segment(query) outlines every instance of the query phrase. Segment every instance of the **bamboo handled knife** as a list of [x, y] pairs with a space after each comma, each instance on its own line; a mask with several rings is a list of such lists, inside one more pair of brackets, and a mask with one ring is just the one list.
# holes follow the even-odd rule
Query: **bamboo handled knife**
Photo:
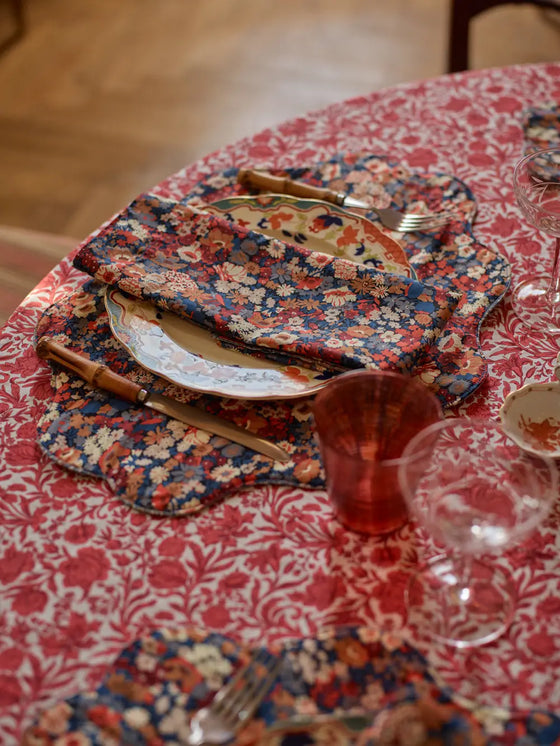
[[290, 460], [289, 455], [279, 446], [251, 432], [217, 416], [146, 389], [111, 370], [107, 366], [95, 362], [70, 350], [48, 337], [41, 337], [37, 345], [37, 354], [43, 359], [55, 362], [74, 372], [87, 382], [114, 394], [134, 404], [146, 406], [189, 425], [229, 439], [277, 461], [286, 462]]

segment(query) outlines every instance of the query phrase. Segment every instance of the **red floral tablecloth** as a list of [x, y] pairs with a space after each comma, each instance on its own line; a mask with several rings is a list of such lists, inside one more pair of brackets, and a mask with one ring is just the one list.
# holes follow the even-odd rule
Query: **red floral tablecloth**
[[[37, 359], [31, 343], [36, 323], [45, 308], [83, 283], [83, 276], [66, 258], [21, 304], [0, 334], [0, 743], [15, 743], [40, 710], [98, 683], [118, 652], [141, 634], [156, 628], [192, 624], [219, 631], [242, 642], [268, 642], [313, 634], [326, 625], [353, 623], [406, 632], [402, 589], [417, 560], [418, 542], [409, 525], [389, 539], [364, 538], [344, 530], [333, 519], [325, 492], [270, 486], [239, 493], [193, 519], [159, 519], [134, 512], [117, 500], [101, 482], [74, 475], [49, 461], [36, 446], [36, 423], [51, 392], [49, 367]], [[410, 168], [427, 168], [456, 175], [472, 188], [478, 203], [476, 239], [509, 257], [515, 282], [529, 267], [550, 268], [550, 242], [525, 224], [516, 206], [511, 183], [512, 167], [523, 151], [523, 112], [527, 106], [560, 101], [560, 63], [459, 74], [397, 87], [348, 101], [291, 121], [221, 150], [173, 175], [152, 190], [164, 198], [181, 199], [203, 176], [231, 166], [290, 167], [321, 160], [343, 151], [368, 151], [400, 160]], [[507, 704], [519, 709], [549, 704], [560, 712], [560, 691], [555, 689], [560, 651], [560, 560], [559, 507], [535, 537], [499, 560], [513, 567], [520, 598], [517, 613], [509, 633], [497, 642], [462, 657], [444, 649], [428, 651], [432, 663], [445, 675], [467, 668], [483, 690], [508, 693]], [[529, 336], [513, 317], [507, 297], [483, 324], [481, 342], [490, 372], [482, 385], [455, 412], [495, 417], [506, 394], [529, 380], [550, 380], [558, 346], [554, 340]]]

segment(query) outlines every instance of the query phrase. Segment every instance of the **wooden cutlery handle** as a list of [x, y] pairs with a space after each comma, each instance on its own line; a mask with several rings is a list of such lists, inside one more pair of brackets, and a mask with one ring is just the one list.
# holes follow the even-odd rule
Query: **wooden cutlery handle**
[[38, 355], [43, 359], [55, 362], [74, 372], [91, 385], [104, 389], [128, 401], [135, 403], [139, 400], [139, 396], [144, 390], [138, 385], [112, 371], [105, 365], [97, 363], [70, 350], [50, 338], [43, 336], [38, 342], [36, 350]]
[[248, 169], [240, 169], [237, 178], [238, 182], [247, 188], [257, 189], [255, 190], [285, 194], [297, 197], [317, 199], [341, 205], [344, 199], [344, 195], [338, 193], [328, 189], [317, 187], [292, 180], [286, 177], [277, 177], [266, 173]]

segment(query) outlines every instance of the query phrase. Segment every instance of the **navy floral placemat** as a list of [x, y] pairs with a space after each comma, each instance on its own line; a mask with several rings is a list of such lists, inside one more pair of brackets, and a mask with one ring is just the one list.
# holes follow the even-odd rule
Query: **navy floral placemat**
[[[412, 173], [380, 157], [346, 154], [310, 169], [293, 169], [288, 175], [338, 189], [343, 185], [356, 196], [399, 206], [414, 205], [421, 209], [453, 209], [453, 220], [439, 233], [399, 235], [419, 280], [390, 276], [345, 260], [333, 259], [325, 276], [309, 270], [314, 260], [307, 250], [231, 228], [204, 215], [203, 204], [240, 191], [235, 169], [210, 176], [178, 204], [147, 196], [138, 199], [85, 247], [77, 262], [98, 279], [85, 279], [82, 289], [48, 309], [38, 324], [37, 337], [48, 335], [148, 388], [203, 408], [281, 444], [292, 458], [283, 465], [230, 442], [92, 389], [87, 383], [53, 367], [54, 394], [39, 423], [38, 443], [48, 456], [66, 468], [105, 479], [118, 497], [137, 510], [163, 516], [189, 515], [242, 488], [265, 483], [317, 488], [324, 487], [324, 475], [314, 434], [308, 399], [251, 402], [197, 394], [162, 380], [136, 364], [112, 334], [102, 302], [107, 282], [155, 301], [215, 330], [226, 341], [247, 342], [263, 351], [317, 361], [331, 370], [368, 365], [406, 370], [435, 392], [445, 407], [456, 404], [480, 385], [487, 369], [478, 344], [478, 329], [484, 317], [506, 292], [510, 274], [509, 264], [498, 252], [475, 241], [471, 225], [476, 208], [470, 189], [449, 175]], [[312, 306], [309, 311], [272, 301], [281, 324], [268, 335], [262, 333], [263, 308], [251, 305], [249, 314], [225, 292], [212, 304], [213, 277], [207, 272], [207, 251], [256, 284], [280, 265], [273, 260], [279, 251], [292, 269], [291, 295]], [[331, 319], [315, 337], [313, 325], [327, 314], [317, 299], [354, 281], [358, 282], [348, 315], [336, 305], [328, 309]], [[376, 311], [383, 316], [383, 341], [390, 355], [383, 357], [380, 336], [370, 332]], [[297, 318], [297, 333], [285, 335], [286, 325]], [[260, 258], [247, 269], [247, 249]], [[196, 266], [196, 283], [190, 277], [190, 265]], [[298, 283], [315, 285], [300, 292]], [[343, 330], [340, 341], [336, 335], [339, 322]], [[355, 322], [356, 316], [367, 320], [367, 325]], [[233, 323], [219, 325], [224, 316]], [[323, 335], [333, 346], [320, 342]], [[189, 270], [181, 273], [181, 261]]]
[[[453, 744], [508, 744], [512, 746], [555, 744], [560, 737], [560, 719], [549, 713], [525, 713], [484, 722], [475, 706], [468, 708], [454, 702], [449, 692], [437, 684], [424, 657], [401, 637], [362, 627], [343, 627], [262, 650], [262, 657], [274, 656], [282, 661], [269, 691], [253, 718], [237, 735], [236, 744], [269, 744], [320, 743], [377, 746], [394, 743], [446, 745]], [[69, 743], [93, 746], [115, 743], [148, 746], [188, 742], [192, 713], [210, 703], [218, 690], [250, 659], [251, 649], [217, 632], [188, 628], [176, 630], [157, 630], [136, 641], [121, 652], [96, 691], [80, 693], [44, 711], [26, 732], [21, 746], [52, 746]]]
[[523, 125], [526, 143], [526, 152], [528, 153], [541, 149], [560, 147], [560, 106], [556, 103], [550, 103], [537, 106], [531, 107], [524, 112]]

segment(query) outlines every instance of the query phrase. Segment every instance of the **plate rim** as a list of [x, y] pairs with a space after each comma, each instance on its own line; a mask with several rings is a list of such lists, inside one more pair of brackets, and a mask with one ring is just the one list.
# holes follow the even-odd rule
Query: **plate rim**
[[[140, 359], [136, 353], [122, 337], [115, 327], [115, 314], [111, 311], [110, 304], [119, 305], [117, 301], [110, 296], [119, 295], [125, 302], [129, 301], [156, 310], [155, 306], [148, 301], [136, 298], [130, 299], [118, 289], [107, 287], [103, 299], [108, 318], [111, 331], [114, 337], [129, 353], [134, 360], [145, 370], [185, 390], [227, 398], [253, 400], [274, 400], [303, 398], [313, 395], [326, 386], [333, 376], [337, 376], [335, 371], [331, 377], [312, 382], [300, 390], [289, 393], [278, 391], [265, 394], [246, 391], [242, 394], [226, 390], [221, 386], [211, 387], [185, 384], [148, 365]], [[156, 317], [155, 321], [165, 338], [183, 353], [190, 356], [204, 360], [204, 357], [185, 349], [168, 334]], [[243, 368], [238, 365], [231, 364], [215, 363], [215, 365], [230, 369], [235, 369], [248, 371], [253, 369], [257, 375], [263, 372], [266, 368]], [[295, 366], [288, 366], [270, 361], [270, 369], [282, 376], [282, 369]], [[162, 310], [158, 310], [162, 315], [170, 313]], [[312, 371], [313, 369], [295, 365], [303, 369]], [[322, 374], [317, 370], [317, 376]], [[187, 320], [181, 319], [187, 324]]]
[[[392, 242], [400, 249], [406, 262], [409, 274], [405, 276], [412, 280], [417, 279], [417, 274], [402, 245], [396, 239], [382, 231], [375, 223], [365, 216], [348, 209], [327, 201], [313, 198], [296, 197], [279, 193], [268, 193], [260, 195], [233, 194], [205, 204], [205, 210], [209, 207], [217, 207], [222, 203], [234, 201], [256, 204], [260, 198], [272, 198], [296, 206], [303, 203], [322, 207], [338, 215], [346, 217], [365, 223], [387, 240]], [[368, 265], [350, 258], [328, 252], [323, 253], [367, 266]], [[379, 270], [394, 274], [399, 274], [399, 272], [391, 270]], [[314, 252], [318, 249], [309, 249]]]

